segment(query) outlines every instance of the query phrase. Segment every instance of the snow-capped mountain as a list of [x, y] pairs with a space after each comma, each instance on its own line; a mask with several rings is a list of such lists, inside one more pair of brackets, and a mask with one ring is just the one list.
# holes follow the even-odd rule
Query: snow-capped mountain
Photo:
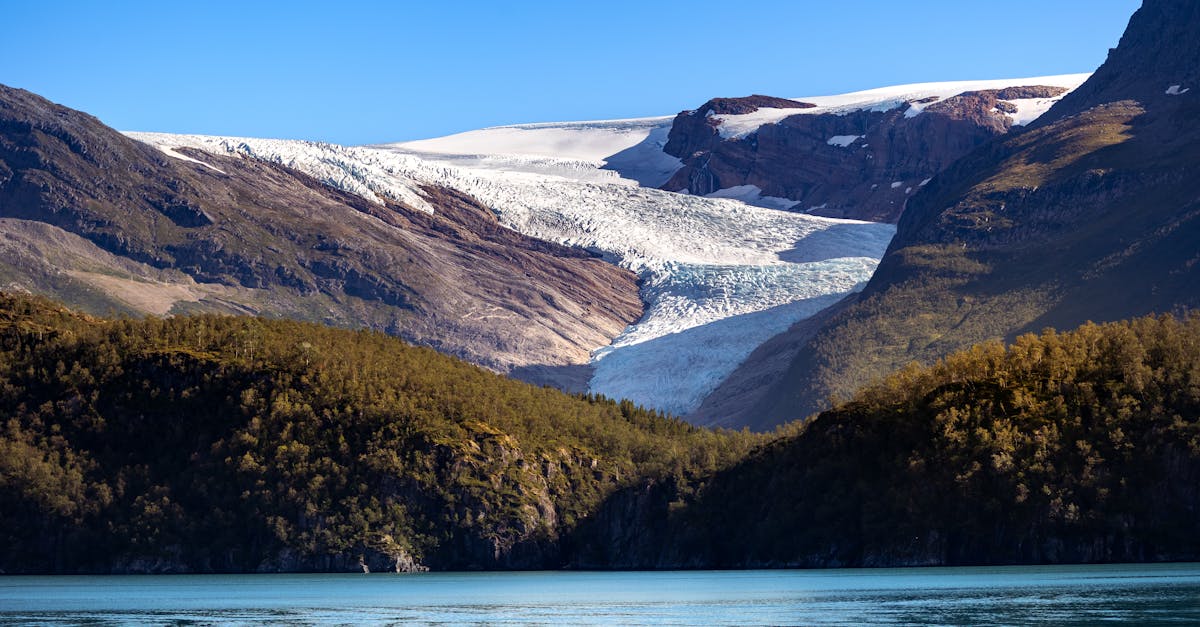
[[[793, 115], [845, 115], [859, 111], [883, 112], [902, 109], [907, 119], [918, 116], [931, 104], [969, 92], [996, 90], [1033, 85], [1045, 85], [1074, 90], [1089, 77], [1089, 73], [1072, 74], [1014, 79], [936, 82], [892, 86], [830, 96], [788, 98], [793, 101], [813, 105], [798, 108], [759, 107], [756, 111], [743, 114], [723, 115], [711, 114], [721, 136], [725, 138], [741, 138], [758, 131], [765, 124], [776, 124]], [[1014, 106], [1000, 111], [1011, 119], [1013, 126], [1026, 125], [1047, 111], [1061, 96], [1057, 96], [1004, 99]]]

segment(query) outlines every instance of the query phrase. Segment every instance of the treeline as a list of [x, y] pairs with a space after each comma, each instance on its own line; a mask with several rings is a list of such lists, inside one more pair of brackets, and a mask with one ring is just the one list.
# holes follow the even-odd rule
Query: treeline
[[0, 295], [0, 568], [6, 572], [152, 572], [261, 571], [463, 568], [842, 566], [1133, 561], [1200, 559], [1200, 316], [1148, 318], [1021, 337], [1013, 346], [985, 343], [926, 367], [912, 366], [865, 388], [835, 409], [767, 435], [706, 430], [623, 402], [532, 387], [378, 333], [337, 330], [305, 323], [212, 315], [138, 320], [91, 319], [35, 297]]
[[305, 323], [212, 315], [118, 320], [91, 319], [35, 297], [0, 295], [0, 568], [7, 572], [108, 572], [314, 570], [411, 567], [458, 568], [548, 567], [561, 564], [562, 539], [619, 487], [674, 477], [686, 484], [740, 459], [762, 436], [704, 430], [625, 402], [569, 395], [520, 383], [379, 333], [338, 330]]
[[771, 443], [729, 470], [718, 472], [694, 498], [676, 495], [669, 522], [657, 528], [658, 537], [641, 544], [641, 555], [609, 551], [614, 542], [597, 528], [586, 553], [591, 566], [697, 564], [711, 567], [936, 565], [1181, 560], [1200, 559], [1200, 315], [1186, 318], [1158, 317], [1104, 325], [1088, 324], [1073, 332], [1022, 336], [1011, 347], [989, 342], [951, 356], [930, 367], [911, 366], [859, 392], [853, 399], [817, 417], [800, 434]]

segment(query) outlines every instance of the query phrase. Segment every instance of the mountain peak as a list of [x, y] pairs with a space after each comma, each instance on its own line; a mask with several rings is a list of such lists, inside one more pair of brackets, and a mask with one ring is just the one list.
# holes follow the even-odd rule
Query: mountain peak
[[696, 111], [699, 116], [714, 115], [742, 115], [752, 113], [762, 108], [783, 109], [803, 109], [816, 108], [815, 104], [776, 97], [755, 94], [750, 96], [729, 98], [714, 98], [709, 100]]
[[1067, 116], [1076, 114], [1092, 107], [1122, 100], [1134, 100], [1146, 106], [1174, 97], [1200, 95], [1200, 39], [1196, 35], [1200, 30], [1200, 4], [1194, 0], [1145, 0], [1142, 7], [1132, 16], [1118, 46], [1110, 51], [1105, 63], [1079, 88], [1062, 99], [1037, 125], [1044, 125]]

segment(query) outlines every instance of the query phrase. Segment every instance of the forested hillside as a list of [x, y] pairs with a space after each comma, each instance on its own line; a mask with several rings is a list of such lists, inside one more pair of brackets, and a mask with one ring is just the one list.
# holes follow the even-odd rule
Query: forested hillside
[[136, 320], [101, 320], [73, 313], [38, 298], [4, 295], [0, 297], [0, 565], [3, 572], [152, 572], [358, 569], [360, 559], [375, 570], [424, 566], [440, 569], [548, 567], [561, 564], [562, 538], [617, 488], [671, 475], [685, 483], [742, 457], [759, 436], [707, 431], [622, 403], [574, 396], [513, 381], [379, 333], [338, 330], [305, 323], [212, 315]]
[[[730, 470], [718, 472], [696, 499], [672, 492], [670, 484], [658, 488], [662, 502], [672, 502], [669, 519], [652, 530], [658, 536], [624, 544], [603, 528], [584, 555], [588, 565], [745, 567], [750, 566], [873, 566], [1193, 560], [1200, 558], [1200, 314], [1182, 320], [1166, 316], [1082, 327], [1072, 332], [1022, 336], [1011, 347], [989, 342], [952, 355], [928, 368], [912, 366], [860, 391], [852, 400], [820, 415], [799, 434], [773, 442]], [[614, 498], [612, 502], [626, 508], [631, 499]]]
[[788, 368], [748, 411], [756, 420], [740, 423], [763, 429], [828, 408], [830, 396], [848, 397], [862, 386], [915, 360], [926, 364], [989, 339], [1009, 340], [1047, 327], [1070, 329], [1089, 321], [1125, 320], [1156, 313], [1200, 308], [1200, 171], [1200, 99], [1200, 21], [1200, 5], [1193, 0], [1146, 0], [1131, 19], [1118, 47], [1089, 79], [1026, 129], [986, 143], [935, 176], [908, 204], [887, 252], [864, 291], [831, 313], [819, 329], [803, 332]]

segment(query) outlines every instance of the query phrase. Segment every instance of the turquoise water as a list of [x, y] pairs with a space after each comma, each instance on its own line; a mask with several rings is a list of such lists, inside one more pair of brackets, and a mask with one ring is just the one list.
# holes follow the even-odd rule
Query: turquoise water
[[228, 575], [0, 577], [0, 623], [11, 624], [367, 624], [662, 624], [666, 625], [757, 624], [932, 624], [939, 625], [1006, 624], [1091, 624], [1121, 620], [1141, 624], [1200, 624], [1200, 564], [953, 568], [784, 571], [558, 572], [313, 575]]

